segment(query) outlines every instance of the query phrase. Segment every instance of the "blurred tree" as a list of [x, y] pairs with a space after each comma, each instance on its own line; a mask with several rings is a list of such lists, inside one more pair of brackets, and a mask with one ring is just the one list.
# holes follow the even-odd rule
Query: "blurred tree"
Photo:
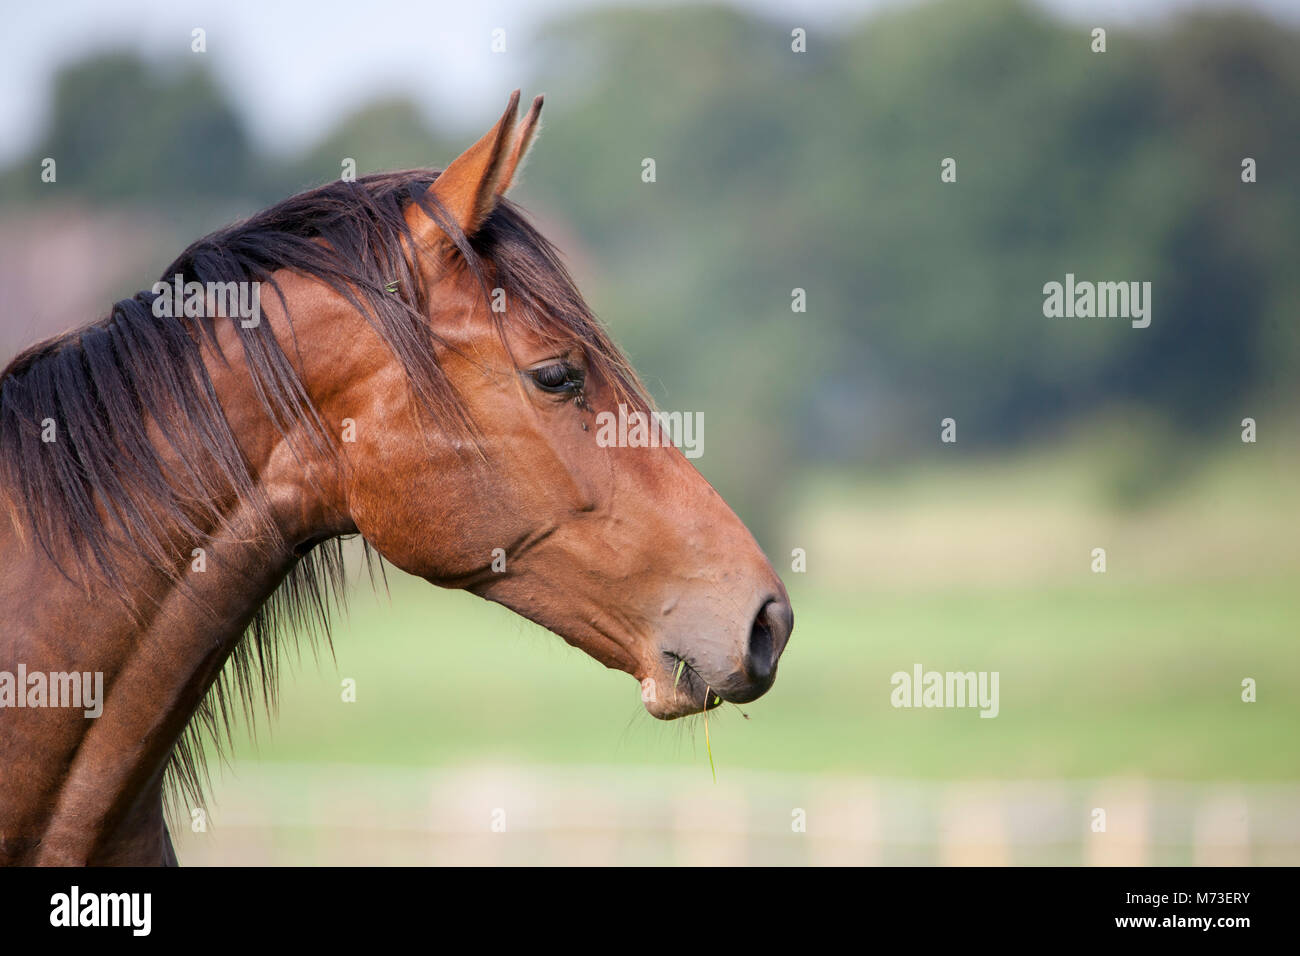
[[243, 124], [205, 70], [195, 65], [173, 70], [151, 70], [132, 54], [112, 54], [96, 57], [66, 68], [56, 79], [50, 127], [37, 153], [57, 159], [60, 183], [70, 192], [102, 199], [138, 198], [150, 201], [187, 195], [228, 197], [247, 190], [255, 165]]
[[[705, 414], [705, 454], [698, 464], [772, 547], [791, 477], [813, 466], [891, 461], [936, 452], [939, 418], [958, 418], [963, 450], [1010, 442], [1127, 403], [1181, 429], [1181, 440], [1222, 432], [1244, 398], [1264, 389], [1293, 400], [1300, 349], [1292, 305], [1300, 291], [1300, 181], [1294, 175], [1300, 138], [1297, 32], [1253, 15], [1197, 13], [1156, 32], [1110, 32], [1106, 54], [1091, 52], [1088, 31], [1019, 0], [941, 1], [892, 10], [833, 33], [812, 29], [805, 53], [791, 51], [790, 27], [719, 7], [587, 10], [554, 23], [541, 38], [538, 88], [548, 90], [547, 132], [528, 169], [521, 196], [561, 229], [583, 285], [665, 407]], [[343, 119], [320, 143], [288, 162], [255, 155], [234, 109], [200, 68], [154, 70], [123, 54], [94, 57], [59, 74], [49, 131], [37, 154], [0, 176], [8, 200], [36, 197], [39, 156], [57, 156], [61, 184], [89, 199], [147, 203], [223, 198], [242, 209], [339, 175], [343, 158], [355, 158], [358, 171], [445, 163], [467, 139], [432, 132], [409, 101], [382, 99]], [[1088, 280], [1152, 282], [1151, 328], [1131, 329], [1125, 320], [1044, 318], [1042, 287], [1069, 274]], [[1243, 158], [1257, 161], [1258, 182], [1241, 182]], [[940, 163], [955, 159], [957, 182], [940, 182]], [[795, 288], [806, 291], [806, 312], [790, 308]], [[641, 178], [646, 158], [655, 160], [655, 182]]]

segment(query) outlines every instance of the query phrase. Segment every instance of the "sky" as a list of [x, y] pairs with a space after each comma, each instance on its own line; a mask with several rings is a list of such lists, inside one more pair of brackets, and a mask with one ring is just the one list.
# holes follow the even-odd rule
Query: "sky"
[[[130, 47], [159, 63], [203, 54], [244, 115], [261, 146], [291, 154], [323, 135], [340, 117], [383, 94], [402, 93], [414, 99], [429, 118], [445, 126], [471, 131], [496, 112], [505, 93], [526, 83], [530, 74], [529, 41], [538, 26], [555, 17], [586, 7], [628, 5], [629, 0], [479, 0], [453, 3], [406, 0], [314, 0], [310, 3], [255, 0], [179, 3], [174, 0], [60, 0], [12, 5], [5, 13], [6, 32], [0, 40], [0, 164], [26, 153], [37, 141], [49, 106], [53, 74], [64, 64], [103, 49]], [[1064, 17], [1093, 25], [1117, 27], [1155, 21], [1189, 7], [1248, 7], [1300, 24], [1300, 0], [1036, 0]], [[731, 5], [752, 11], [781, 25], [804, 26], [814, 34], [908, 0], [732, 0]], [[191, 31], [198, 26], [207, 31], [207, 54], [191, 53]], [[493, 29], [505, 29], [505, 54], [491, 52]]]

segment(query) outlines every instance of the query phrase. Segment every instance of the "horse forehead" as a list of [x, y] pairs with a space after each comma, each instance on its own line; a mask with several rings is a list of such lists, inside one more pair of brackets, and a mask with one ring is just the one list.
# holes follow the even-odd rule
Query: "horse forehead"
[[432, 329], [449, 354], [461, 352], [478, 361], [490, 360], [494, 363], [502, 361], [527, 364], [566, 350], [580, 347], [582, 342], [558, 328], [548, 334], [536, 325], [531, 316], [524, 318], [520, 312], [525, 306], [506, 297], [500, 309], [493, 309], [491, 299], [485, 304], [480, 297], [456, 297], [434, 302], [429, 309]]

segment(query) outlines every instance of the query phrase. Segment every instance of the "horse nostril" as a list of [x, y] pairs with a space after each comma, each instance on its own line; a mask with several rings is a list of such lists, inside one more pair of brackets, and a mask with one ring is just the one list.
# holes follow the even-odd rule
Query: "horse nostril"
[[751, 679], [758, 683], [766, 683], [770, 680], [787, 641], [792, 627], [792, 612], [787, 601], [769, 600], [760, 610], [752, 626], [747, 649], [746, 670]]
[[746, 669], [750, 677], [757, 682], [765, 682], [770, 678], [774, 663], [773, 642], [771, 632], [761, 613], [752, 626], [749, 642]]

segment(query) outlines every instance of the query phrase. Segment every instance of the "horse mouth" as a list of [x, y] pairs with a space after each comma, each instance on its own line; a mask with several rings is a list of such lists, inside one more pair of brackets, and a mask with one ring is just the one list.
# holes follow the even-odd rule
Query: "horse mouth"
[[654, 695], [650, 696], [643, 695], [643, 701], [648, 712], [660, 720], [671, 720], [717, 708], [730, 699], [725, 688], [715, 687], [693, 664], [689, 658], [675, 652], [665, 651], [661, 654], [662, 660], [661, 676], [654, 679]]

